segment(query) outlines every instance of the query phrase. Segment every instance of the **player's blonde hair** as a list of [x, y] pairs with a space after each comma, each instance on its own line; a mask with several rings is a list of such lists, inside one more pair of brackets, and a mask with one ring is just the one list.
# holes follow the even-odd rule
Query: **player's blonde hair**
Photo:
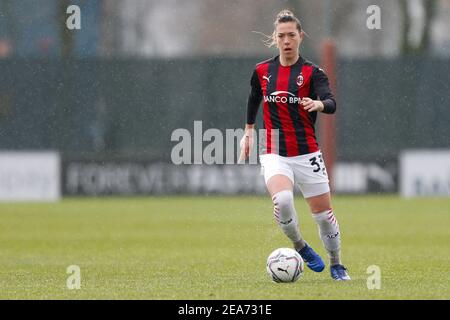
[[259, 33], [266, 37], [263, 41], [267, 47], [271, 47], [276, 45], [276, 29], [277, 27], [280, 23], [293, 22], [296, 24], [297, 30], [298, 30], [300, 34], [304, 33], [301, 24], [299, 20], [291, 11], [287, 9], [282, 9], [277, 15], [274, 24], [274, 29], [273, 34], [269, 36], [262, 33]]

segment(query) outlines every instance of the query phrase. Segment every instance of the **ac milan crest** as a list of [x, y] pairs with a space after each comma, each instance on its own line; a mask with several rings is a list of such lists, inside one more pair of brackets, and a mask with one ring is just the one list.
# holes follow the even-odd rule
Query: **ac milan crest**
[[301, 87], [303, 85], [304, 79], [302, 74], [300, 72], [300, 74], [297, 78], [296, 82], [299, 87]]

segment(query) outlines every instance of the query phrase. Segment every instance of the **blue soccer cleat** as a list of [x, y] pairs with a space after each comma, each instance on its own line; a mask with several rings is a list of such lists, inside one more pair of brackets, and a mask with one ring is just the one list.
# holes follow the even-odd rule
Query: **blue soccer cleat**
[[312, 270], [316, 272], [321, 272], [324, 270], [325, 266], [324, 262], [320, 256], [307, 244], [305, 244], [305, 247], [298, 251], [302, 258], [306, 263], [307, 266]]
[[331, 276], [334, 280], [341, 281], [351, 280], [351, 279], [346, 270], [347, 270], [343, 265], [339, 264], [338, 264], [330, 267], [330, 270]]

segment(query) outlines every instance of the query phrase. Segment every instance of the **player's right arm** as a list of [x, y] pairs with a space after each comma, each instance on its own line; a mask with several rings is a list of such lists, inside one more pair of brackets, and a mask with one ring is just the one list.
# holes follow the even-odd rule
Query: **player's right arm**
[[256, 69], [252, 75], [251, 82], [251, 90], [248, 98], [247, 109], [247, 122], [244, 131], [244, 135], [240, 143], [241, 151], [239, 159], [239, 162], [244, 161], [249, 157], [250, 151], [252, 148], [254, 139], [253, 135], [256, 117], [263, 96], [259, 79]]

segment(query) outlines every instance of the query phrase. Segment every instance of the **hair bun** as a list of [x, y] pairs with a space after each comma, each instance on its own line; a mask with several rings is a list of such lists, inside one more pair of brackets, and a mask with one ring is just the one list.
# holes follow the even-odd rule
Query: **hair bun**
[[279, 19], [283, 17], [290, 16], [290, 17], [294, 17], [294, 15], [290, 10], [286, 9], [285, 9], [281, 11], [277, 14], [277, 19]]

